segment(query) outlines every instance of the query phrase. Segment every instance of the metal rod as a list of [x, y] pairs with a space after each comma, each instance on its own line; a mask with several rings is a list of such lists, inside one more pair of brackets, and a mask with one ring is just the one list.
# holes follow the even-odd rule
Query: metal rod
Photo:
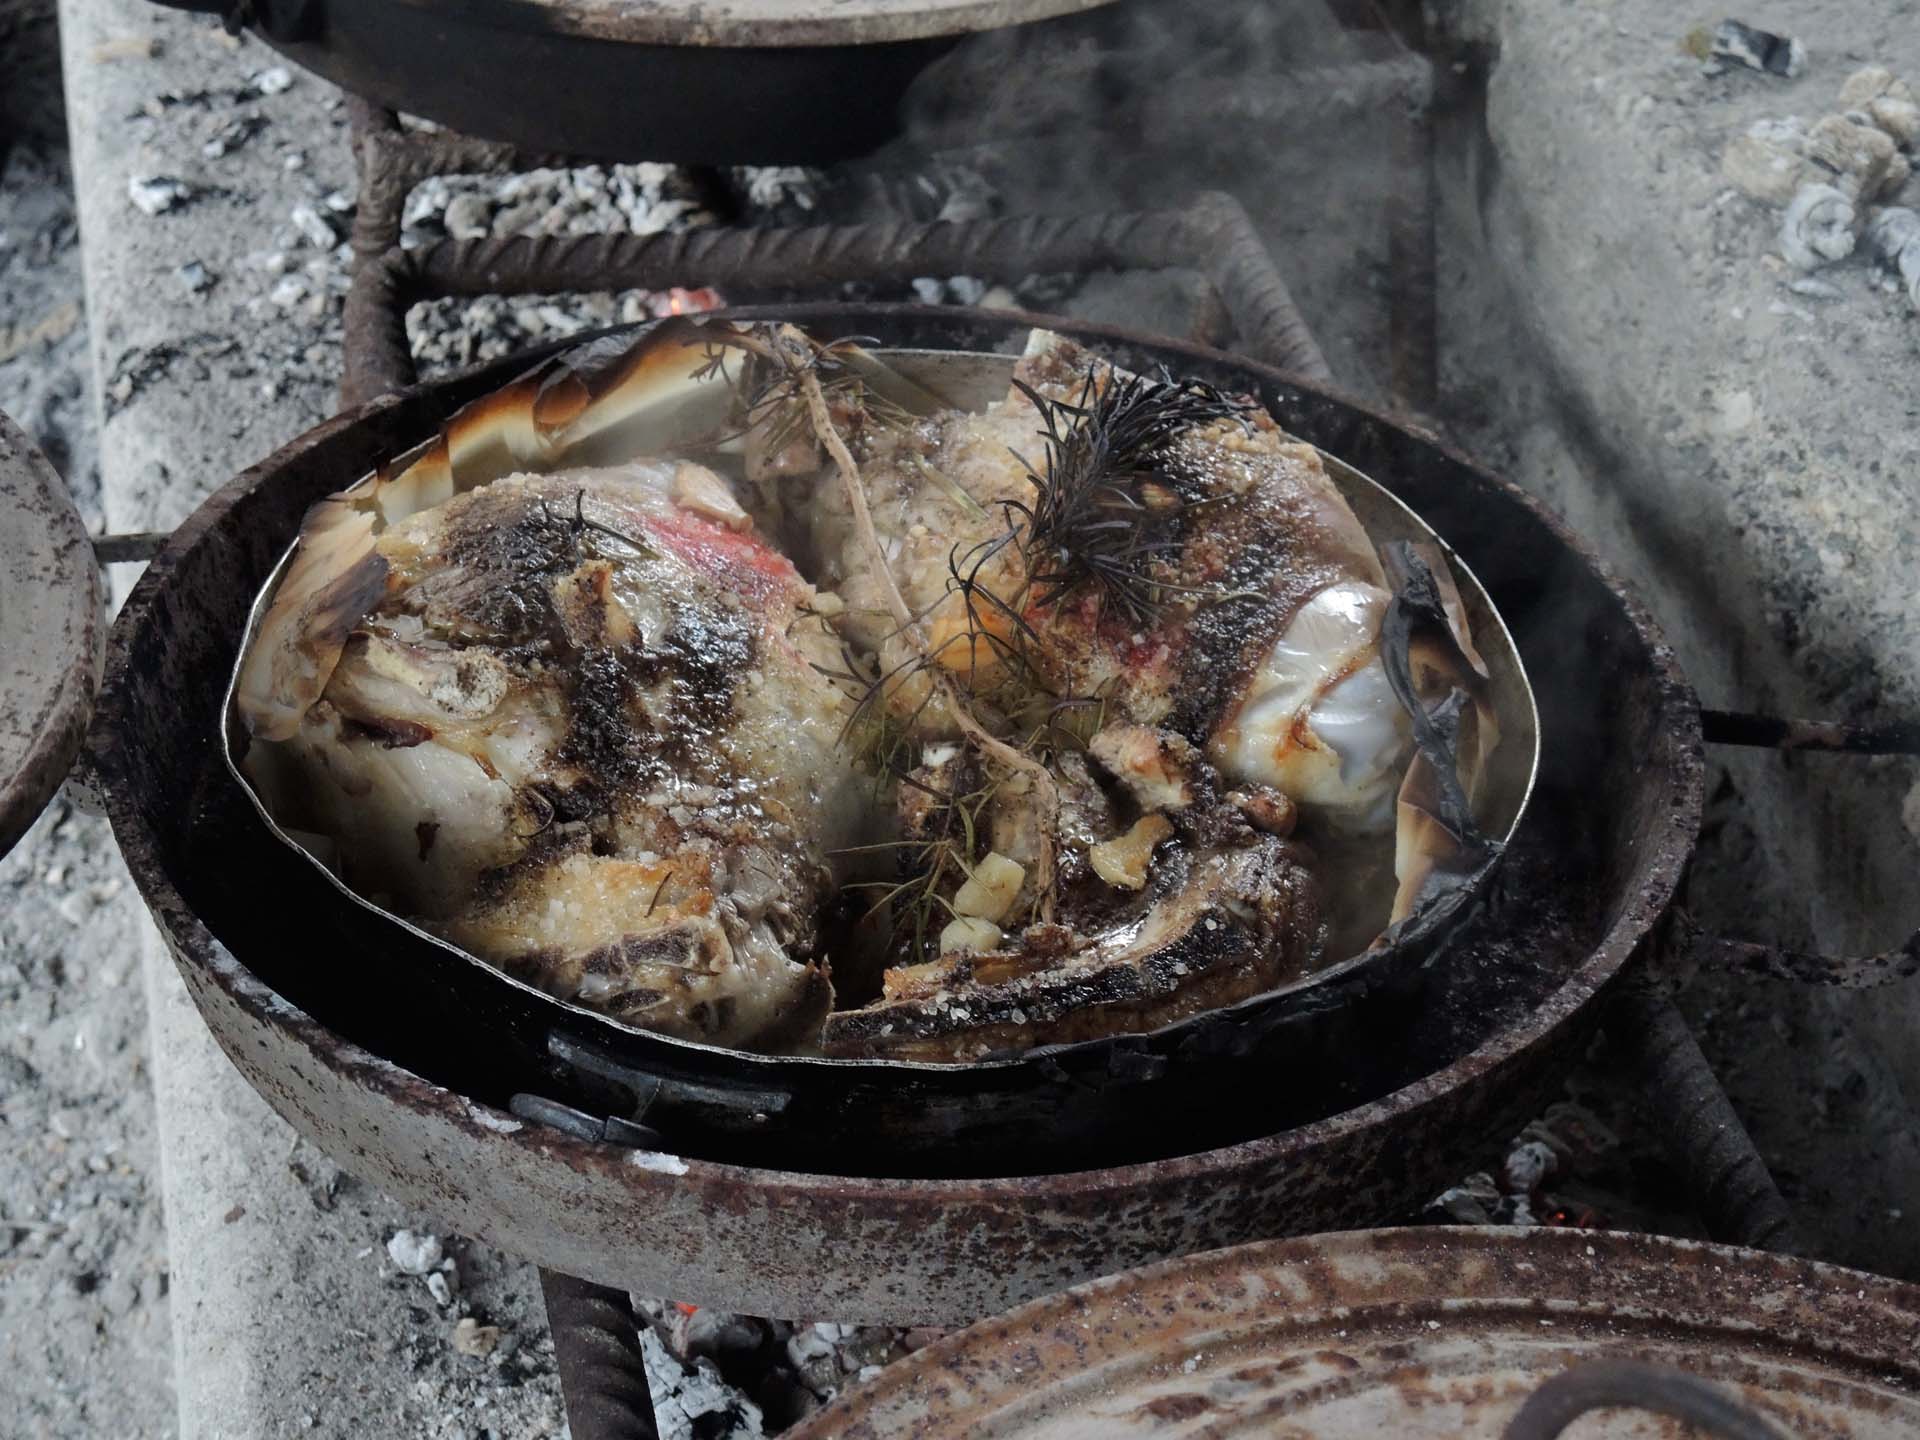
[[657, 1440], [658, 1432], [637, 1322], [626, 1293], [542, 1268], [539, 1273], [572, 1440]]
[[151, 560], [165, 544], [170, 537], [171, 532], [132, 532], [102, 535], [91, 538], [96, 561], [101, 564], [143, 563]]
[[348, 353], [342, 387], [342, 402], [351, 407], [391, 387], [368, 389], [357, 360], [353, 336], [377, 333], [384, 328], [380, 292], [361, 283], [361, 276], [376, 268], [381, 258], [399, 245], [406, 202], [421, 181], [440, 174], [504, 174], [539, 168], [567, 168], [572, 162], [562, 156], [527, 153], [504, 143], [484, 141], [447, 131], [421, 132], [404, 130], [395, 112], [350, 92], [346, 95], [351, 141], [357, 163], [359, 189], [350, 239], [355, 258], [354, 281], [345, 300], [343, 318]]
[[1707, 1382], [1678, 1370], [1634, 1361], [1603, 1361], [1579, 1365], [1549, 1379], [1531, 1394], [1504, 1431], [1504, 1440], [1556, 1440], [1574, 1421], [1593, 1410], [1628, 1407], [1667, 1416], [1727, 1440], [1785, 1440], [1781, 1431]]
[[1204, 268], [1232, 314], [1246, 352], [1310, 380], [1330, 379], [1327, 364], [1246, 212], [1233, 197], [1210, 191], [1177, 211], [762, 229], [711, 229], [649, 236], [603, 234], [442, 242], [415, 252], [391, 248], [376, 260], [361, 257], [346, 317], [348, 372], [342, 393], [357, 404], [416, 379], [404, 322], [409, 307], [425, 298], [662, 288], [687, 284], [768, 289], [826, 286], [853, 280], [900, 280], [928, 274], [963, 273], [1012, 282], [1033, 273], [1120, 269]]
[[1855, 990], [1873, 989], [1911, 979], [1920, 974], [1920, 931], [1895, 948], [1866, 956], [1838, 956], [1790, 950], [1768, 944], [1716, 936], [1702, 936], [1703, 961], [1727, 970], [1803, 984]]
[[1695, 1209], [1713, 1238], [1778, 1253], [1798, 1253], [1800, 1247], [1789, 1209], [1686, 1022], [1671, 1000], [1645, 980], [1629, 981], [1613, 1004], [1605, 1022], [1606, 1033], [1628, 1068], [1635, 1074], [1669, 1154], [1683, 1173]]
[[1805, 750], [1860, 754], [1920, 755], [1920, 722], [1896, 722], [1878, 727], [1705, 709], [1701, 711], [1702, 736], [1706, 743], [1790, 750]]

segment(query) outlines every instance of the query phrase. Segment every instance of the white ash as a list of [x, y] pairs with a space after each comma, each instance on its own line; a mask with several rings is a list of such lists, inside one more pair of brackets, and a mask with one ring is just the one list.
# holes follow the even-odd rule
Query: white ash
[[189, 261], [177, 268], [175, 272], [177, 278], [190, 294], [200, 294], [212, 288], [217, 278], [201, 261]]
[[1920, 311], [1920, 212], [1904, 207], [1887, 207], [1876, 212], [1865, 231], [1868, 245], [1877, 258], [1899, 273], [1911, 304]]
[[1808, 272], [1850, 256], [1855, 246], [1856, 207], [1844, 193], [1830, 185], [1812, 183], [1801, 186], [1781, 218], [1779, 242], [1782, 255], [1794, 266]]
[[660, 1440], [687, 1440], [718, 1435], [731, 1440], [751, 1440], [765, 1435], [763, 1412], [744, 1392], [729, 1384], [710, 1360], [699, 1359], [687, 1364], [672, 1356], [656, 1334], [644, 1329], [640, 1337]]
[[259, 94], [265, 96], [275, 95], [284, 92], [293, 85], [293, 76], [291, 70], [284, 66], [274, 66], [255, 73], [249, 80], [251, 88]]
[[182, 205], [194, 198], [197, 193], [195, 187], [180, 179], [168, 176], [130, 176], [128, 183], [128, 196], [134, 207], [149, 216], [157, 216]]
[[420, 1276], [436, 1270], [444, 1258], [444, 1248], [440, 1237], [431, 1233], [403, 1229], [395, 1232], [386, 1242], [386, 1252], [394, 1267], [402, 1274]]
[[293, 207], [289, 218], [302, 237], [314, 248], [331, 252], [339, 243], [339, 237], [331, 221], [323, 217], [315, 206], [306, 202]]

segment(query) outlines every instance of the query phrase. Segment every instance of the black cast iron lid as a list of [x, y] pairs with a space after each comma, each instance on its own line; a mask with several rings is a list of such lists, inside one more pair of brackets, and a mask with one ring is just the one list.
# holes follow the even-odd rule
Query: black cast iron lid
[[105, 649], [100, 579], [89, 537], [57, 472], [7, 417], [0, 414], [0, 583], [0, 855], [10, 850], [54, 795], [77, 755], [86, 732]]

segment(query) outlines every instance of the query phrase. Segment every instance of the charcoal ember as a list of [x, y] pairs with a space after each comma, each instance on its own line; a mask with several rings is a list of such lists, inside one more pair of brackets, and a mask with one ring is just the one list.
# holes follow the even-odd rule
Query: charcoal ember
[[1511, 1150], [1502, 1164], [1499, 1179], [1501, 1189], [1506, 1195], [1535, 1196], [1561, 1170], [1561, 1160], [1551, 1146], [1537, 1138], [1523, 1141]]
[[890, 1327], [842, 1327], [853, 1332], [844, 1336], [837, 1350], [836, 1360], [841, 1372], [843, 1384], [872, 1377], [877, 1371], [906, 1353], [901, 1331]]
[[1906, 207], [1887, 207], [1877, 212], [1866, 231], [1869, 247], [1884, 264], [1897, 271], [1913, 306], [1920, 311], [1920, 213]]
[[1430, 1203], [1423, 1218], [1432, 1223], [1493, 1225], [1503, 1197], [1492, 1176], [1486, 1172], [1477, 1172], [1459, 1184], [1443, 1192]]
[[192, 185], [176, 177], [164, 176], [131, 176], [128, 181], [128, 196], [131, 203], [147, 216], [156, 216], [184, 205], [196, 197], [198, 192]]
[[1528, 1124], [1517, 1138], [1519, 1142], [1539, 1142], [1549, 1146], [1557, 1159], [1560, 1173], [1581, 1174], [1603, 1163], [1620, 1147], [1619, 1137], [1591, 1110], [1575, 1102], [1563, 1101], [1550, 1106], [1544, 1115]]
[[1751, 198], [1782, 205], [1788, 203], [1803, 184], [1813, 178], [1812, 163], [1803, 151], [1808, 129], [1798, 115], [1777, 119], [1760, 119], [1730, 141], [1722, 157], [1722, 172], [1729, 181]]
[[1710, 55], [1714, 60], [1729, 61], [1751, 69], [1787, 78], [1796, 77], [1804, 70], [1807, 58], [1805, 47], [1799, 39], [1766, 31], [1729, 17], [1721, 22], [1711, 36]]
[[239, 149], [267, 126], [266, 118], [256, 114], [248, 114], [219, 125], [201, 147], [202, 156], [209, 159], [219, 159]]
[[773, 1334], [767, 1321], [711, 1308], [701, 1308], [678, 1317], [676, 1353], [683, 1358], [706, 1357], [724, 1365], [730, 1357], [756, 1355], [770, 1344]]
[[1804, 153], [1831, 183], [1852, 201], [1872, 200], [1899, 188], [1908, 176], [1908, 163], [1900, 153], [1892, 136], [1878, 127], [1837, 114], [1823, 117], [1810, 128], [1803, 144]]
[[1822, 184], [1807, 184], [1797, 193], [1782, 217], [1779, 240], [1782, 255], [1796, 268], [1809, 272], [1853, 253], [1858, 213], [1851, 199], [1835, 187]]
[[827, 1322], [797, 1326], [786, 1341], [785, 1352], [794, 1374], [810, 1390], [823, 1399], [829, 1398], [838, 1390], [842, 1374], [838, 1359], [841, 1344], [853, 1333], [854, 1327]]

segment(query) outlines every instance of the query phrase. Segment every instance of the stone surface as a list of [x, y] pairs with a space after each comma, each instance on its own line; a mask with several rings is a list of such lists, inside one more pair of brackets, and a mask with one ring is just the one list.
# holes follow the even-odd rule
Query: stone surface
[[[107, 518], [114, 529], [168, 528], [219, 483], [335, 409], [343, 257], [316, 248], [304, 215], [339, 214], [326, 198], [352, 184], [338, 93], [281, 67], [257, 44], [228, 40], [213, 23], [126, 0], [83, 0], [63, 7], [62, 37], [75, 140], [74, 169], [85, 248], [94, 368], [102, 379], [100, 447]], [[197, 1437], [412, 1435], [540, 1435], [563, 1427], [537, 1285], [528, 1267], [438, 1231], [431, 1217], [405, 1213], [309, 1152], [240, 1079], [213, 1045], [151, 928], [140, 920], [141, 954], [151, 1018], [168, 1241], [179, 1434]], [[440, 1234], [458, 1275], [401, 1276], [387, 1256], [386, 1241], [402, 1228]], [[193, 198], [150, 216], [128, 198], [131, 177], [173, 175]], [[455, 1346], [457, 1321], [470, 1317], [501, 1332], [485, 1356]], [[162, 57], [91, 58], [129, 35], [157, 38]], [[201, 290], [181, 285], [177, 272], [197, 262], [215, 282]], [[165, 1403], [154, 1386], [143, 1423], [159, 1434]], [[291, 277], [302, 293], [281, 305], [273, 291]]]
[[[0, 1418], [0, 1431], [25, 1437], [168, 1436], [173, 1434], [167, 1264], [138, 953], [139, 911], [106, 825], [57, 801], [0, 864]], [[87, 525], [100, 529], [101, 509], [84, 315], [52, 0], [0, 0], [0, 404], [59, 468]]]
[[[1445, 403], [1471, 444], [1559, 507], [1647, 595], [1707, 706], [1864, 721], [1920, 714], [1920, 603], [1911, 580], [1920, 527], [1912, 486], [1920, 456], [1920, 322], [1860, 252], [1819, 272], [1835, 299], [1803, 296], [1776, 250], [1778, 211], [1733, 190], [1719, 169], [1725, 145], [1759, 120], [1829, 111], [1848, 75], [1867, 62], [1920, 74], [1920, 30], [1914, 5], [1768, 4], [1742, 14], [1754, 24], [1803, 36], [1811, 58], [1797, 80], [1734, 69], [1710, 77], [1679, 48], [1687, 21], [1657, 1], [1481, 0], [1464, 8], [1462, 40], [1498, 44], [1483, 107], [1469, 98], [1450, 122], [1446, 294], [1452, 392]], [[1920, 1182], [1912, 1096], [1920, 1094], [1912, 987], [1849, 996], [1698, 977], [1686, 1002], [1744, 1114], [1830, 1257], [1909, 1275], [1920, 1274], [1920, 1242], [1901, 1216]], [[1898, 942], [1920, 921], [1913, 894], [1915, 840], [1900, 818], [1917, 773], [1911, 761], [1722, 752], [1693, 907], [1709, 929], [1825, 950], [1874, 951]]]

